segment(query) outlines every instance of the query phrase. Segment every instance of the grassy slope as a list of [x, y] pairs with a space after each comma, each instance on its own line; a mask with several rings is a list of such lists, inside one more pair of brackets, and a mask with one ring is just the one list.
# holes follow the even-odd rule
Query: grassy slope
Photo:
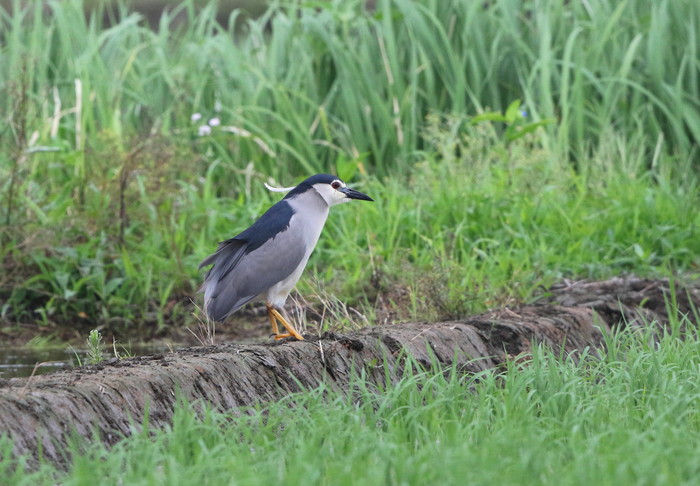
[[181, 406], [171, 430], [141, 433], [108, 451], [94, 444], [77, 455], [68, 473], [58, 473], [48, 464], [35, 474], [13, 473], [9, 442], [0, 442], [0, 471], [9, 484], [162, 484], [302, 484], [306, 485], [441, 484], [555, 484], [559, 485], [696, 484], [698, 471], [697, 450], [700, 445], [700, 415], [696, 406], [700, 393], [696, 377], [700, 354], [700, 341], [696, 335], [682, 341], [676, 337], [666, 336], [657, 348], [648, 335], [627, 333], [609, 338], [609, 351], [599, 359], [589, 356], [577, 364], [542, 349], [535, 352], [528, 366], [512, 363], [500, 374], [491, 371], [475, 377], [428, 372], [408, 377], [378, 394], [358, 378], [349, 397], [323, 388], [289, 397], [280, 403], [267, 405], [241, 418], [209, 411], [198, 418], [191, 406]]
[[[83, 331], [104, 324], [114, 332], [133, 335], [155, 321], [162, 327], [189, 317], [189, 300], [200, 279], [195, 266], [220, 240], [241, 231], [275, 199], [261, 187], [270, 176], [286, 186], [315, 171], [335, 171], [374, 196], [378, 204], [340, 208], [332, 217], [310, 271], [326, 284], [319, 290], [306, 280], [301, 293], [326, 293], [362, 308], [371, 318], [376, 297], [396, 302], [400, 318], [447, 316], [530, 296], [535, 287], [563, 276], [600, 276], [630, 270], [662, 274], [694, 267], [698, 252], [695, 166], [700, 101], [695, 26], [700, 25], [698, 2], [593, 2], [565, 6], [554, 0], [533, 12], [519, 3], [501, 0], [484, 9], [480, 2], [380, 2], [374, 14], [363, 13], [359, 2], [333, 2], [325, 9], [274, 10], [261, 20], [237, 24], [236, 40], [215, 22], [213, 8], [198, 13], [185, 2], [189, 24], [175, 28], [166, 15], [155, 32], [124, 9], [113, 28], [84, 17], [78, 0], [53, 3], [51, 17], [30, 9], [22, 15], [0, 15], [3, 34], [0, 111], [8, 123], [0, 133], [0, 193], [3, 323], [67, 324]], [[506, 124], [482, 113], [504, 109], [515, 99], [524, 100], [525, 119], [513, 112]], [[208, 136], [198, 137], [199, 126], [214, 115], [223, 123]], [[543, 121], [551, 121], [521, 139], [518, 130]], [[203, 114], [202, 122], [189, 120], [194, 112]], [[482, 112], [480, 124], [469, 123]]]

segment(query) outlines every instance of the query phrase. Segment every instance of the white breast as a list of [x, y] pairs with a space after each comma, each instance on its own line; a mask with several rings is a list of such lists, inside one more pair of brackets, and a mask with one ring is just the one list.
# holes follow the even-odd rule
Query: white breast
[[281, 308], [284, 304], [289, 294], [300, 278], [311, 254], [317, 243], [329, 212], [329, 206], [319, 194], [312, 190], [287, 200], [295, 212], [290, 221], [290, 230], [299, 234], [306, 249], [305, 253], [299, 265], [292, 274], [269, 289], [266, 296], [266, 301], [276, 307]]

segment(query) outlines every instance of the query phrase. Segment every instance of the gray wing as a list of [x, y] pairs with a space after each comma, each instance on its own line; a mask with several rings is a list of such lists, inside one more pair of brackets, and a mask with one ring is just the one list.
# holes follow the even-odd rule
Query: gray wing
[[302, 262], [306, 249], [300, 234], [296, 238], [287, 230], [268, 240], [262, 245], [249, 252], [248, 242], [235, 238], [221, 243], [216, 253], [206, 258], [199, 267], [215, 264], [209, 271], [200, 290], [205, 292], [205, 311], [214, 320], [223, 320], [242, 306], [264, 293], [274, 285], [290, 276]]

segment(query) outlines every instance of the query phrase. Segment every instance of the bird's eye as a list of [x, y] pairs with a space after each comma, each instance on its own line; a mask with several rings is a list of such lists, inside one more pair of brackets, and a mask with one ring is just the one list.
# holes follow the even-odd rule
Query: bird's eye
[[336, 180], [331, 183], [331, 187], [336, 190], [340, 189], [342, 187], [342, 183], [340, 181]]

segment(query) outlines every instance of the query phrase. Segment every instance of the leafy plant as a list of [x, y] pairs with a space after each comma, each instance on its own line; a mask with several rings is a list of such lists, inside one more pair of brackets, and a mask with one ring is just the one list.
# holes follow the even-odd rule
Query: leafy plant
[[87, 352], [86, 356], [87, 364], [96, 364], [104, 361], [105, 357], [104, 355], [105, 347], [101, 333], [97, 329], [92, 329], [86, 341], [87, 347]]
[[[700, 91], [696, 26], [700, 24], [700, 4], [691, 0], [575, 3], [547, 0], [534, 10], [530, 2], [413, 2], [381, 0], [370, 10], [362, 0], [273, 4], [259, 19], [243, 19], [238, 10], [222, 25], [215, 3], [184, 1], [165, 12], [154, 30], [125, 3], [112, 10], [106, 1], [67, 0], [60, 2], [16, 2], [13, 10], [0, 9], [0, 66], [0, 117], [9, 123], [0, 133], [0, 216], [1, 232], [0, 315], [3, 325], [33, 322], [48, 330], [66, 323], [84, 333], [102, 324], [118, 335], [160, 333], [168, 326], [192, 323], [190, 303], [201, 278], [195, 267], [215, 243], [246, 227], [275, 200], [261, 185], [274, 179], [288, 186], [315, 172], [335, 172], [376, 196], [377, 204], [360, 212], [340, 211], [330, 221], [310, 266], [340, 300], [370, 316], [377, 301], [394, 301], [407, 317], [450, 315], [529, 296], [537, 287], [562, 276], [600, 276], [622, 271], [665, 273], [695, 268], [697, 253], [697, 155]], [[421, 306], [427, 295], [440, 297], [437, 306]]]
[[536, 121], [526, 121], [527, 113], [521, 105], [521, 100], [514, 100], [507, 108], [504, 113], [492, 111], [481, 113], [471, 118], [470, 123], [475, 124], [482, 123], [486, 121], [493, 122], [500, 122], [505, 124], [504, 138], [507, 145], [546, 125], [556, 123], [553, 118]]

